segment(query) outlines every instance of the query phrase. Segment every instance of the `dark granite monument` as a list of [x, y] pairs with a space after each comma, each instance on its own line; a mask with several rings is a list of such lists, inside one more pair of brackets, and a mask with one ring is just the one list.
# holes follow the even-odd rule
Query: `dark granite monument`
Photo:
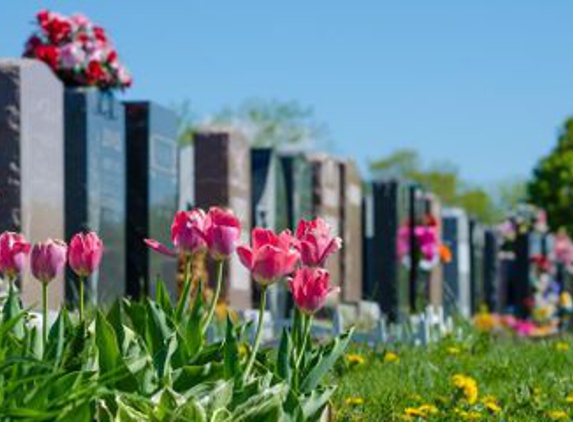
[[[277, 234], [288, 227], [286, 188], [282, 163], [272, 148], [253, 148], [251, 152], [252, 175], [251, 182], [251, 218], [254, 226], [273, 229]], [[269, 290], [268, 309], [276, 316], [283, 318], [287, 317], [289, 307], [287, 286], [283, 283], [278, 283]], [[252, 298], [254, 306], [258, 305], [259, 294], [255, 293]]]
[[[125, 262], [126, 182], [125, 118], [123, 105], [114, 99], [111, 94], [94, 89], [65, 89], [65, 180], [66, 202], [66, 235], [68, 239], [76, 232], [88, 230], [96, 231], [104, 242], [104, 254], [100, 270], [90, 278], [90, 284], [86, 292], [92, 301], [107, 302], [124, 295], [126, 290], [126, 280]], [[71, 275], [68, 279], [72, 283], [66, 291], [69, 300], [76, 300], [76, 278]]]
[[[206, 209], [212, 206], [222, 206], [232, 209], [241, 220], [243, 231], [242, 240], [247, 242], [250, 237], [251, 223], [251, 158], [249, 144], [245, 138], [236, 131], [224, 129], [210, 129], [201, 131], [195, 135], [195, 197], [197, 206]], [[223, 298], [235, 309], [251, 309], [252, 285], [248, 271], [242, 266], [235, 254], [226, 272]]]
[[485, 303], [490, 311], [499, 311], [498, 300], [499, 292], [499, 242], [495, 230], [492, 228], [485, 228], [484, 239], [485, 243], [484, 248], [484, 279]]
[[178, 185], [177, 172], [178, 168], [177, 131], [176, 114], [170, 110], [151, 102], [127, 102], [125, 106], [127, 166], [127, 208], [129, 215], [126, 225], [127, 260], [126, 264], [127, 284], [127, 294], [134, 297], [145, 295], [154, 296], [156, 279], [164, 282], [173, 298], [177, 297], [176, 270], [176, 263], [150, 251], [143, 241], [146, 237], [156, 239], [165, 244], [170, 244], [170, 227], [177, 209]]
[[411, 224], [410, 198], [411, 185], [394, 180], [388, 181], [374, 181], [371, 186], [371, 198], [366, 201], [366, 252], [367, 293], [368, 297], [378, 302], [382, 311], [393, 321], [400, 320], [405, 320], [410, 313], [410, 290], [411, 274], [407, 260], [411, 260], [411, 256], [400, 256], [398, 249], [398, 235], [400, 228]]
[[339, 262], [340, 266], [342, 298], [345, 302], [358, 302], [362, 300], [362, 288], [363, 272], [362, 263], [363, 259], [362, 242], [363, 235], [362, 214], [362, 183], [356, 163], [350, 160], [340, 161], [340, 195], [341, 215], [340, 234], [343, 240], [343, 245]]
[[287, 206], [287, 214], [288, 226], [291, 230], [295, 231], [299, 220], [304, 219], [308, 220], [313, 218], [313, 179], [312, 166], [303, 154], [281, 154], [280, 158], [286, 186]]
[[469, 223], [468, 218], [464, 211], [460, 209], [444, 209], [442, 213], [442, 218], [444, 242], [450, 249], [452, 257], [451, 261], [444, 265], [444, 302], [446, 311], [449, 315], [458, 312], [464, 316], [469, 317], [471, 310], [470, 261], [469, 230]]
[[471, 294], [471, 313], [474, 314], [478, 312], [482, 306], [486, 304], [485, 277], [485, 235], [484, 228], [476, 219], [470, 218], [470, 272]]
[[[52, 238], [64, 239], [64, 161], [63, 86], [46, 65], [38, 61], [26, 59], [2, 59], [0, 63], [0, 168], [0, 230], [22, 231], [30, 241], [34, 242]], [[41, 284], [27, 272], [21, 285], [23, 302], [28, 306], [41, 304]], [[65, 298], [63, 277], [51, 282], [49, 286], [49, 307], [56, 310]]]
[[[341, 224], [341, 199], [340, 194], [341, 176], [338, 160], [325, 154], [308, 154], [308, 158], [312, 165], [313, 185], [313, 216], [323, 218], [331, 227], [333, 236], [340, 236]], [[326, 267], [330, 274], [330, 281], [333, 286], [341, 286], [341, 270], [340, 265], [341, 253], [340, 251], [331, 255], [328, 259]], [[328, 303], [334, 305], [340, 301], [340, 295], [330, 295], [328, 298]]]

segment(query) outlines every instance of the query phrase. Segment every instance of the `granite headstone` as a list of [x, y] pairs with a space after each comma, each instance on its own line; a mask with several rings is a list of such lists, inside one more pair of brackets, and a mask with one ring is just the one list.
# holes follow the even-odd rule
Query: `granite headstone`
[[[251, 227], [251, 157], [248, 141], [239, 133], [231, 129], [211, 129], [198, 132], [195, 136], [195, 197], [197, 206], [206, 209], [212, 206], [222, 206], [232, 209], [242, 222], [242, 241], [248, 241]], [[235, 254], [225, 272], [224, 297], [229, 305], [236, 309], [251, 309], [251, 299], [252, 285], [248, 271], [242, 266]]]
[[[0, 232], [5, 230], [20, 231], [32, 242], [53, 238], [64, 239], [64, 163], [63, 86], [46, 65], [38, 61], [26, 59], [2, 59], [0, 63], [0, 153]], [[23, 302], [27, 305], [39, 305], [41, 301], [41, 286], [27, 271], [21, 285]], [[63, 276], [49, 284], [49, 307], [54, 310], [65, 300]]]
[[127, 167], [127, 209], [130, 213], [126, 224], [127, 258], [126, 266], [127, 282], [127, 293], [131, 296], [149, 295], [154, 296], [156, 279], [162, 280], [174, 299], [177, 295], [176, 272], [176, 263], [156, 253], [152, 253], [142, 240], [146, 238], [156, 239], [165, 244], [170, 244], [169, 230], [178, 205], [177, 201], [178, 193], [177, 165], [178, 153], [176, 141], [177, 131], [177, 120], [175, 112], [151, 102], [125, 102]]
[[[109, 302], [124, 295], [126, 290], [125, 258], [126, 184], [125, 118], [123, 105], [116, 100], [111, 93], [91, 88], [68, 89], [65, 92], [65, 148], [66, 232], [68, 238], [80, 231], [94, 230], [102, 239], [105, 246], [103, 259], [99, 271], [91, 277], [87, 292], [90, 301]], [[71, 275], [68, 279], [73, 285], [67, 291], [68, 299], [75, 300], [77, 296], [77, 279]]]

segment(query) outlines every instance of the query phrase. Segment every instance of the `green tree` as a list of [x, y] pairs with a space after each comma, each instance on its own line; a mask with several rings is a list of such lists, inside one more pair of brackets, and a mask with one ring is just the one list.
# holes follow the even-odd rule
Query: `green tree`
[[417, 152], [410, 149], [402, 149], [369, 164], [373, 175], [381, 177], [397, 177], [418, 183], [437, 195], [445, 205], [462, 207], [472, 215], [487, 223], [495, 222], [497, 215], [494, 202], [490, 195], [483, 189], [469, 185], [460, 179], [457, 167], [448, 161], [444, 161], [425, 166]]
[[299, 148], [305, 148], [313, 146], [325, 147], [329, 143], [327, 126], [316, 119], [312, 108], [304, 107], [295, 101], [287, 101], [255, 99], [251, 99], [242, 103], [236, 108], [225, 107], [221, 112], [215, 114], [213, 122], [217, 124], [228, 124], [240, 127], [254, 146], [293, 146]]
[[570, 235], [573, 235], [573, 118], [569, 118], [564, 124], [558, 137], [557, 144], [547, 156], [541, 158], [534, 170], [533, 175], [527, 187], [528, 198], [530, 202], [543, 208], [547, 211], [549, 224], [553, 231], [565, 226]]

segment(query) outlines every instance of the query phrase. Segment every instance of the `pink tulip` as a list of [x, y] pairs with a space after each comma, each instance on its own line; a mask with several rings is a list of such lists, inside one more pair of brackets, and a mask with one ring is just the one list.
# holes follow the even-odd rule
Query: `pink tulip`
[[304, 265], [313, 266], [324, 267], [326, 260], [330, 254], [337, 252], [341, 248], [342, 240], [338, 237], [331, 236], [331, 228], [322, 218], [318, 218], [312, 221], [301, 220], [298, 225], [296, 232], [296, 237], [298, 241], [301, 254], [301, 260]]
[[241, 225], [239, 220], [231, 210], [227, 210], [217, 207], [212, 207], [209, 211], [207, 216], [206, 223], [205, 235], [210, 254], [215, 260], [223, 260], [228, 258], [235, 250], [241, 234]]
[[64, 241], [48, 239], [47, 241], [35, 244], [32, 249], [31, 254], [31, 266], [34, 277], [44, 283], [48, 283], [62, 273], [66, 262], [67, 247]]
[[338, 292], [339, 288], [333, 287], [329, 285], [330, 275], [327, 271], [321, 268], [313, 267], [302, 267], [297, 270], [292, 278], [289, 279], [288, 284], [293, 296], [295, 302], [298, 308], [303, 312], [308, 314], [312, 314], [321, 309], [324, 305], [328, 294], [334, 292]]
[[69, 245], [68, 254], [69, 265], [76, 274], [81, 277], [89, 277], [99, 266], [102, 258], [103, 250], [103, 243], [96, 233], [90, 232], [86, 234], [81, 233], [75, 234]]
[[26, 256], [29, 254], [31, 247], [22, 234], [11, 232], [5, 232], [0, 235], [0, 273], [4, 274], [7, 278], [12, 278], [17, 276], [21, 272], [25, 262]]
[[252, 247], [244, 246], [239, 246], [237, 249], [238, 256], [245, 267], [249, 269], [252, 275], [253, 279], [264, 286], [270, 285], [278, 279], [287, 275], [293, 272], [294, 268], [300, 257], [299, 253], [294, 247], [295, 240], [288, 229], [278, 235], [271, 230], [259, 228], [254, 228], [252, 232]]
[[177, 253], [188, 255], [197, 253], [207, 249], [207, 245], [205, 233], [206, 215], [204, 211], [200, 209], [195, 209], [191, 211], [180, 211], [175, 214], [174, 221], [171, 228], [171, 239], [176, 250], [173, 250], [154, 239], [144, 239], [147, 246], [159, 253], [170, 256], [177, 256]]

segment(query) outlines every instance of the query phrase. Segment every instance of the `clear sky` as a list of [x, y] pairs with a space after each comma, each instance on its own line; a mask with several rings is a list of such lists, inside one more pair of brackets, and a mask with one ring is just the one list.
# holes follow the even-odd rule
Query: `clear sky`
[[66, 1], [4, 0], [0, 1], [0, 56], [19, 56], [36, 11], [43, 7], [67, 13], [82, 11], [108, 30], [135, 79], [134, 88], [125, 95], [130, 98], [151, 99], [167, 104], [188, 98], [196, 112], [206, 115], [250, 97], [294, 99], [313, 107], [318, 118], [328, 124], [338, 152], [355, 157], [361, 164], [401, 147], [415, 148], [428, 160], [450, 159], [457, 164], [467, 179], [483, 182], [516, 175], [527, 176], [539, 156], [551, 148], [562, 120], [573, 112], [573, 3], [569, 0], [526, 0], [310, 1], [295, 0], [279, 2], [264, 1], [128, 0]]

